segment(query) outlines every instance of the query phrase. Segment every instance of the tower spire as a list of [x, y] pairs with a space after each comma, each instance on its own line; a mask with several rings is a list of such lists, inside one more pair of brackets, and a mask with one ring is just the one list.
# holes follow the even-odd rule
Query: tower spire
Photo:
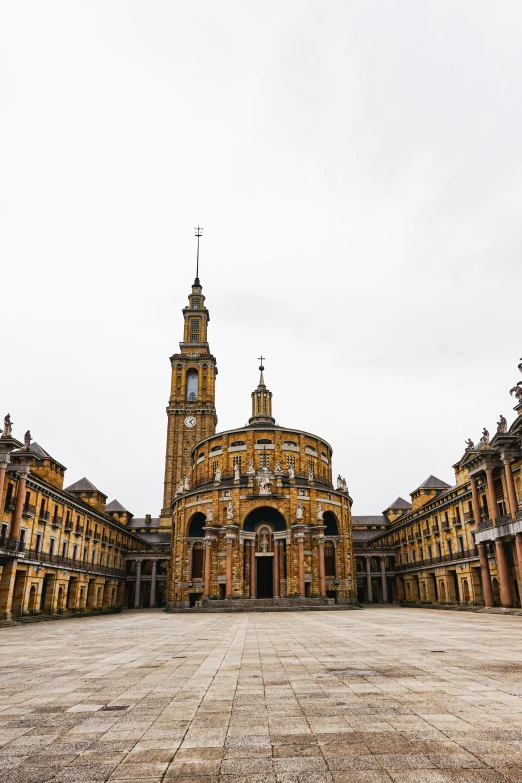
[[199, 250], [200, 238], [203, 232], [203, 227], [198, 226], [194, 228], [195, 234], [197, 238], [197, 254], [196, 275], [194, 285], [200, 285], [199, 276]]

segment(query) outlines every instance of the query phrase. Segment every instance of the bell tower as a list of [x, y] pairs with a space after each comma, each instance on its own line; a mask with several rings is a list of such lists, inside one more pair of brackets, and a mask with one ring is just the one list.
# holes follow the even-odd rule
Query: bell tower
[[[207, 328], [210, 319], [197, 270], [196, 276], [189, 295], [189, 304], [183, 309], [184, 325], [183, 340], [179, 343], [180, 351], [170, 357], [172, 371], [170, 396], [167, 411], [168, 418], [163, 506], [160, 519], [160, 527], [170, 527], [172, 518], [171, 505], [179, 482], [186, 476], [190, 484], [192, 472], [191, 453], [194, 444], [216, 432], [217, 418], [215, 404], [215, 380], [218, 372], [215, 357], [211, 354], [207, 340]], [[201, 235], [199, 227], [196, 234], [198, 238], [198, 263], [199, 259], [199, 239]]]

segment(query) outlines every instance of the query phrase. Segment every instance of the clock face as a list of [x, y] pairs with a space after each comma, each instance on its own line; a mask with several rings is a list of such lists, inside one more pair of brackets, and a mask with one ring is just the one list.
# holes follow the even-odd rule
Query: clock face
[[193, 416], [187, 416], [184, 421], [185, 426], [189, 428], [192, 428], [196, 426], [196, 418]]

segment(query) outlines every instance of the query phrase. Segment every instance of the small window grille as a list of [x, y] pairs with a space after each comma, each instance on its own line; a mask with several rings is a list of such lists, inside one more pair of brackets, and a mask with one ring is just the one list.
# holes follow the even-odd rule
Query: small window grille
[[241, 472], [242, 466], [242, 456], [240, 455], [234, 455], [233, 460], [233, 464], [235, 468], [236, 464], [239, 468], [240, 473]]
[[193, 297], [193, 309], [199, 309], [200, 307], [200, 298], [198, 297]]
[[309, 459], [308, 462], [308, 468], [309, 472], [313, 477], [314, 473], [314, 464], [313, 460]]
[[259, 457], [259, 467], [271, 468], [270, 467], [270, 455], [268, 454], [260, 454]]
[[190, 324], [190, 331], [193, 332], [199, 332], [199, 318], [194, 318], [196, 319], [191, 319]]
[[193, 342], [198, 342], [199, 340], [199, 334], [193, 334], [191, 333], [190, 337], [190, 341]]
[[295, 456], [293, 455], [287, 455], [286, 458], [286, 462], [287, 470], [291, 468], [295, 469]]
[[335, 550], [333, 544], [330, 542], [325, 542], [324, 547], [324, 553], [325, 575], [328, 576], [335, 576]]
[[220, 462], [216, 459], [211, 461], [211, 467], [212, 475], [214, 475], [216, 470], [217, 470], [219, 463]]

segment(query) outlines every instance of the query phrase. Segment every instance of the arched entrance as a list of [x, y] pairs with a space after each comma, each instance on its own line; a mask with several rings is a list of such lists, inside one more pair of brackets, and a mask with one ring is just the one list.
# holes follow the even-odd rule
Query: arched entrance
[[281, 573], [286, 572], [286, 556], [285, 541], [275, 536], [276, 533], [285, 531], [287, 527], [285, 519], [277, 509], [266, 506], [254, 509], [244, 520], [243, 529], [244, 533], [254, 533], [250, 538], [250, 556], [248, 566], [248, 575], [250, 586], [250, 596], [260, 599], [272, 598], [280, 595], [280, 585]]

